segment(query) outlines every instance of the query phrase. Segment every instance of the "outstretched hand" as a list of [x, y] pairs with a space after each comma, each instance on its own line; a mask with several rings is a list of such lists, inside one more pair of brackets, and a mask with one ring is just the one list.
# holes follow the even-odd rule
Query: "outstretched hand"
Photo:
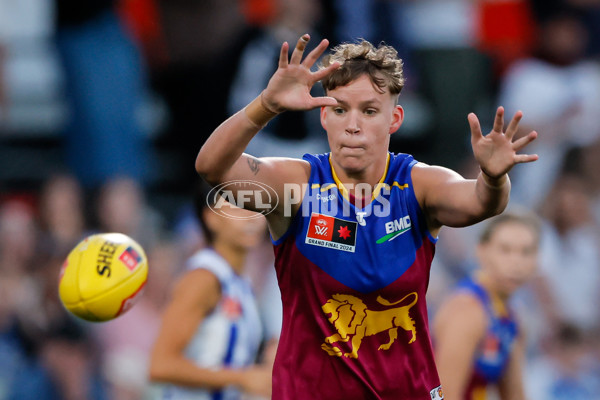
[[285, 41], [281, 48], [278, 67], [261, 96], [264, 108], [276, 113], [288, 110], [309, 110], [317, 107], [337, 105], [337, 101], [330, 97], [311, 97], [310, 90], [314, 84], [334, 71], [341, 65], [337, 62], [314, 73], [310, 69], [327, 48], [329, 43], [325, 38], [302, 61], [303, 53], [310, 38], [309, 34], [305, 34], [298, 41], [288, 61], [289, 44]]
[[488, 135], [483, 136], [478, 118], [473, 112], [468, 115], [468, 119], [471, 131], [471, 142], [474, 155], [482, 170], [485, 174], [492, 178], [499, 178], [506, 173], [510, 171], [513, 166], [519, 163], [526, 163], [536, 161], [539, 157], [534, 154], [516, 154], [537, 137], [537, 132], [533, 131], [525, 136], [513, 141], [514, 136], [517, 132], [519, 123], [523, 115], [521, 111], [516, 112], [514, 116], [504, 132], [504, 108], [500, 106], [497, 110], [492, 131]]

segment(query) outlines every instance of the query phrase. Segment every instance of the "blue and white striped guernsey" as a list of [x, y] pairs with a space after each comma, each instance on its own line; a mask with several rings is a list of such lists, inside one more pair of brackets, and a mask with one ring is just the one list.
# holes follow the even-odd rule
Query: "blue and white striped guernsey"
[[[262, 337], [262, 328], [254, 294], [247, 279], [236, 274], [228, 263], [217, 253], [211, 249], [204, 249], [199, 251], [188, 260], [187, 269], [191, 270], [201, 268], [208, 270], [217, 277], [221, 285], [222, 297], [214, 311], [205, 318], [185, 350], [186, 357], [202, 367], [218, 369], [223, 368], [240, 368], [250, 366], [255, 362]], [[217, 391], [179, 387], [172, 385], [165, 385], [161, 388], [163, 400], [238, 400], [241, 396], [240, 392], [232, 387]]]

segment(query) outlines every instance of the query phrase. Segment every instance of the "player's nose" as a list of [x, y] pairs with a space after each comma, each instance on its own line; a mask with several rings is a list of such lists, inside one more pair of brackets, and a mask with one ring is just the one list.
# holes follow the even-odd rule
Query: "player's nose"
[[346, 127], [345, 129], [347, 133], [352, 134], [356, 134], [360, 132], [360, 127], [359, 120], [358, 116], [356, 112], [348, 112], [348, 117], [346, 121]]

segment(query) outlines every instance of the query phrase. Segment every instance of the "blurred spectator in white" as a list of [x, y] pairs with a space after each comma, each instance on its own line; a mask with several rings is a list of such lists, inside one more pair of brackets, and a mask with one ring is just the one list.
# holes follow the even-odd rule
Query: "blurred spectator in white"
[[533, 125], [540, 134], [531, 151], [539, 155], [539, 161], [531, 168], [514, 170], [512, 201], [536, 208], [545, 197], [560, 171], [561, 164], [564, 156], [570, 147], [590, 145], [600, 134], [600, 126], [597, 121], [600, 110], [600, 66], [595, 62], [584, 57], [588, 34], [585, 27], [574, 13], [558, 13], [541, 22], [535, 56], [515, 62], [507, 71], [501, 86], [499, 96], [499, 104], [504, 105], [509, 116], [519, 109], [523, 111], [524, 115], [520, 128], [527, 133]]
[[[282, 41], [293, 43], [297, 37], [305, 33], [309, 33], [313, 41], [318, 42], [321, 36], [316, 27], [324, 14], [319, 0], [277, 0], [277, 12], [272, 22], [266, 26], [247, 44], [242, 52], [237, 72], [229, 93], [228, 110], [231, 115], [243, 107], [260, 94], [276, 68]], [[300, 157], [305, 153], [321, 153], [327, 150], [327, 142], [320, 125], [319, 109], [309, 112], [294, 112], [277, 116], [249, 145], [247, 152], [256, 156], [277, 156]], [[312, 89], [318, 91], [322, 89], [317, 85]]]
[[56, 41], [63, 67], [70, 120], [66, 128], [65, 145], [68, 162], [74, 173], [86, 187], [96, 187], [113, 176], [127, 176], [142, 182], [151, 170], [148, 155], [148, 144], [137, 117], [146, 91], [145, 70], [139, 49], [125, 29], [116, 11], [117, 0], [95, 0], [91, 1], [67, 0], [54, 0], [56, 19]]
[[545, 199], [541, 214], [544, 220], [541, 249], [540, 274], [544, 284], [545, 293], [541, 293], [540, 303], [546, 318], [545, 331], [550, 332], [557, 324], [565, 322], [575, 326], [585, 334], [592, 332], [599, 327], [600, 321], [597, 306], [600, 302], [600, 265], [599, 228], [592, 216], [590, 197], [586, 183], [579, 175], [565, 174], [559, 177]]
[[164, 227], [162, 216], [147, 203], [144, 191], [138, 182], [129, 178], [115, 178], [106, 182], [100, 189], [96, 207], [97, 229], [102, 232], [118, 232], [128, 235], [140, 243], [146, 249], [152, 248], [160, 238]]
[[593, 350], [585, 336], [577, 327], [567, 324], [563, 324], [557, 330], [545, 347], [544, 355], [527, 366], [525, 379], [528, 398], [533, 399], [556, 400], [586, 400], [597, 399], [600, 392], [600, 377], [598, 373], [600, 366], [598, 359], [594, 359]]

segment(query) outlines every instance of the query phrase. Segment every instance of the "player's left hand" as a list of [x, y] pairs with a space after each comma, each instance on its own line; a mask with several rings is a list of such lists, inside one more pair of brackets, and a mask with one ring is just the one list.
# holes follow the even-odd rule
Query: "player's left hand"
[[482, 134], [481, 127], [477, 116], [473, 113], [468, 114], [468, 119], [471, 131], [471, 142], [474, 155], [482, 170], [485, 174], [492, 178], [500, 178], [506, 173], [510, 171], [515, 164], [532, 162], [538, 159], [537, 154], [516, 154], [537, 137], [537, 132], [533, 131], [525, 136], [513, 141], [514, 137], [517, 132], [519, 123], [523, 115], [522, 111], [517, 111], [504, 132], [504, 107], [498, 107], [496, 114], [492, 131], [487, 136]]

